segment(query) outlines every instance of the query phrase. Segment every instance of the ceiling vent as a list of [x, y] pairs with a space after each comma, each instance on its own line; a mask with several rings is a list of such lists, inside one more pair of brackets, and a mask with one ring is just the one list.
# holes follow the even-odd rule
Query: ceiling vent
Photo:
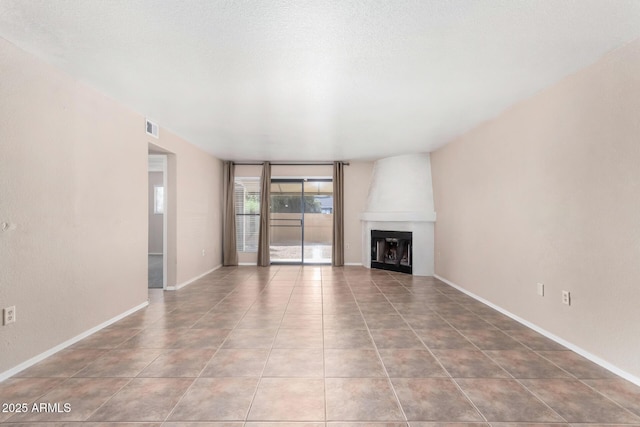
[[146, 132], [147, 134], [153, 136], [151, 137], [158, 138], [159, 136], [159, 126], [155, 123], [147, 119], [146, 120]]

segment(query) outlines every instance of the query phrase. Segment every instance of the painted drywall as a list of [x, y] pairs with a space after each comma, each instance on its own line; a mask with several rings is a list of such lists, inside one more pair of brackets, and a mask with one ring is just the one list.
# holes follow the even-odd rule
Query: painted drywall
[[366, 213], [400, 212], [426, 214], [433, 215], [434, 209], [430, 155], [426, 153], [414, 153], [416, 154], [401, 155], [377, 160], [374, 165], [367, 201]]
[[168, 130], [161, 127], [158, 139], [149, 138], [152, 151], [167, 154], [168, 169], [167, 174], [167, 252], [168, 263], [167, 284], [168, 288], [179, 287], [208, 271], [221, 265], [222, 257], [222, 162], [218, 159], [180, 138]]
[[148, 229], [149, 236], [148, 251], [151, 254], [163, 254], [163, 213], [155, 213], [154, 206], [155, 194], [154, 194], [156, 186], [163, 187], [163, 172], [149, 172], [149, 176], [148, 207], [149, 211], [148, 220], [149, 224]]
[[147, 300], [147, 149], [141, 117], [67, 75], [23, 52], [0, 38], [0, 195], [0, 222], [10, 223], [10, 229], [0, 233], [0, 305], [16, 305], [17, 323], [0, 327], [0, 373], [132, 308]]
[[[0, 307], [16, 305], [17, 323], [0, 327], [0, 375], [146, 302], [147, 297], [148, 201], [148, 138], [144, 131], [144, 117], [117, 103], [93, 89], [0, 39], [0, 193], [3, 199], [0, 208], [0, 244]], [[189, 280], [220, 264], [220, 161], [166, 131], [161, 131], [161, 143], [176, 153], [169, 156], [169, 169], [176, 172], [170, 181], [179, 199], [169, 204], [177, 219], [173, 237], [175, 241], [174, 264], [180, 264], [173, 280]], [[210, 249], [204, 258], [200, 253], [206, 239]]]
[[[360, 216], [366, 203], [373, 162], [350, 162], [349, 166], [344, 166], [345, 192], [344, 208], [345, 226], [345, 264], [361, 264], [362, 242]], [[329, 165], [296, 166], [284, 165], [273, 165], [272, 170], [272, 178], [301, 177], [333, 177], [333, 168]], [[235, 172], [236, 177], [260, 177], [263, 167], [254, 165], [237, 165]], [[239, 263], [256, 264], [257, 254], [239, 252]]]
[[344, 218], [345, 264], [362, 264], [362, 229], [361, 216], [364, 211], [367, 200], [369, 185], [371, 180], [374, 162], [358, 162], [352, 161], [349, 166], [344, 166]]
[[[640, 296], [640, 148], [640, 39], [612, 52], [587, 68], [565, 79], [433, 153], [432, 162], [435, 202], [438, 218], [436, 225], [436, 274], [528, 321], [635, 377], [640, 379], [640, 311], [638, 307]], [[561, 304], [561, 290], [571, 291], [571, 306]], [[536, 296], [536, 282], [545, 283], [545, 297]]]

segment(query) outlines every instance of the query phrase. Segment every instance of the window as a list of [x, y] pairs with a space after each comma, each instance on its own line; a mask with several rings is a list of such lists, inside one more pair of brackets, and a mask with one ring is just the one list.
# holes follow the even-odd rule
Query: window
[[235, 202], [237, 250], [240, 252], [257, 252], [260, 215], [260, 177], [236, 177], [235, 182]]
[[154, 186], [154, 214], [163, 214], [164, 212], [164, 187], [162, 186]]

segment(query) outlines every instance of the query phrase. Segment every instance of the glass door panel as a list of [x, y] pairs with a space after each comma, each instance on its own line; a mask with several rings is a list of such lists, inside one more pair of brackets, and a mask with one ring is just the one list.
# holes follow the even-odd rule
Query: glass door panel
[[272, 263], [315, 264], [330, 264], [332, 255], [333, 205], [333, 187], [331, 179], [273, 179], [271, 183], [270, 230], [270, 254]]
[[303, 182], [299, 180], [272, 180], [271, 184], [270, 211], [270, 255], [272, 263], [290, 263], [301, 264], [303, 260], [303, 211], [302, 200]]
[[305, 205], [304, 206], [303, 237], [304, 259], [304, 264], [331, 264], [332, 254], [333, 216], [333, 185], [331, 180], [316, 180], [308, 179], [303, 183]]

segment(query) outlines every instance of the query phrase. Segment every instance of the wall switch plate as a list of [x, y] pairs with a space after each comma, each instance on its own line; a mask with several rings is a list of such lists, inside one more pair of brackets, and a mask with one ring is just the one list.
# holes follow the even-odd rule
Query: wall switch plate
[[7, 325], [16, 321], [16, 310], [15, 306], [11, 306], [3, 309], [3, 325]]
[[571, 304], [570, 293], [569, 291], [564, 291], [563, 289], [562, 294], [562, 303], [568, 305], [570, 305]]
[[544, 284], [542, 283], [537, 283], [537, 294], [540, 296], [544, 296]]

